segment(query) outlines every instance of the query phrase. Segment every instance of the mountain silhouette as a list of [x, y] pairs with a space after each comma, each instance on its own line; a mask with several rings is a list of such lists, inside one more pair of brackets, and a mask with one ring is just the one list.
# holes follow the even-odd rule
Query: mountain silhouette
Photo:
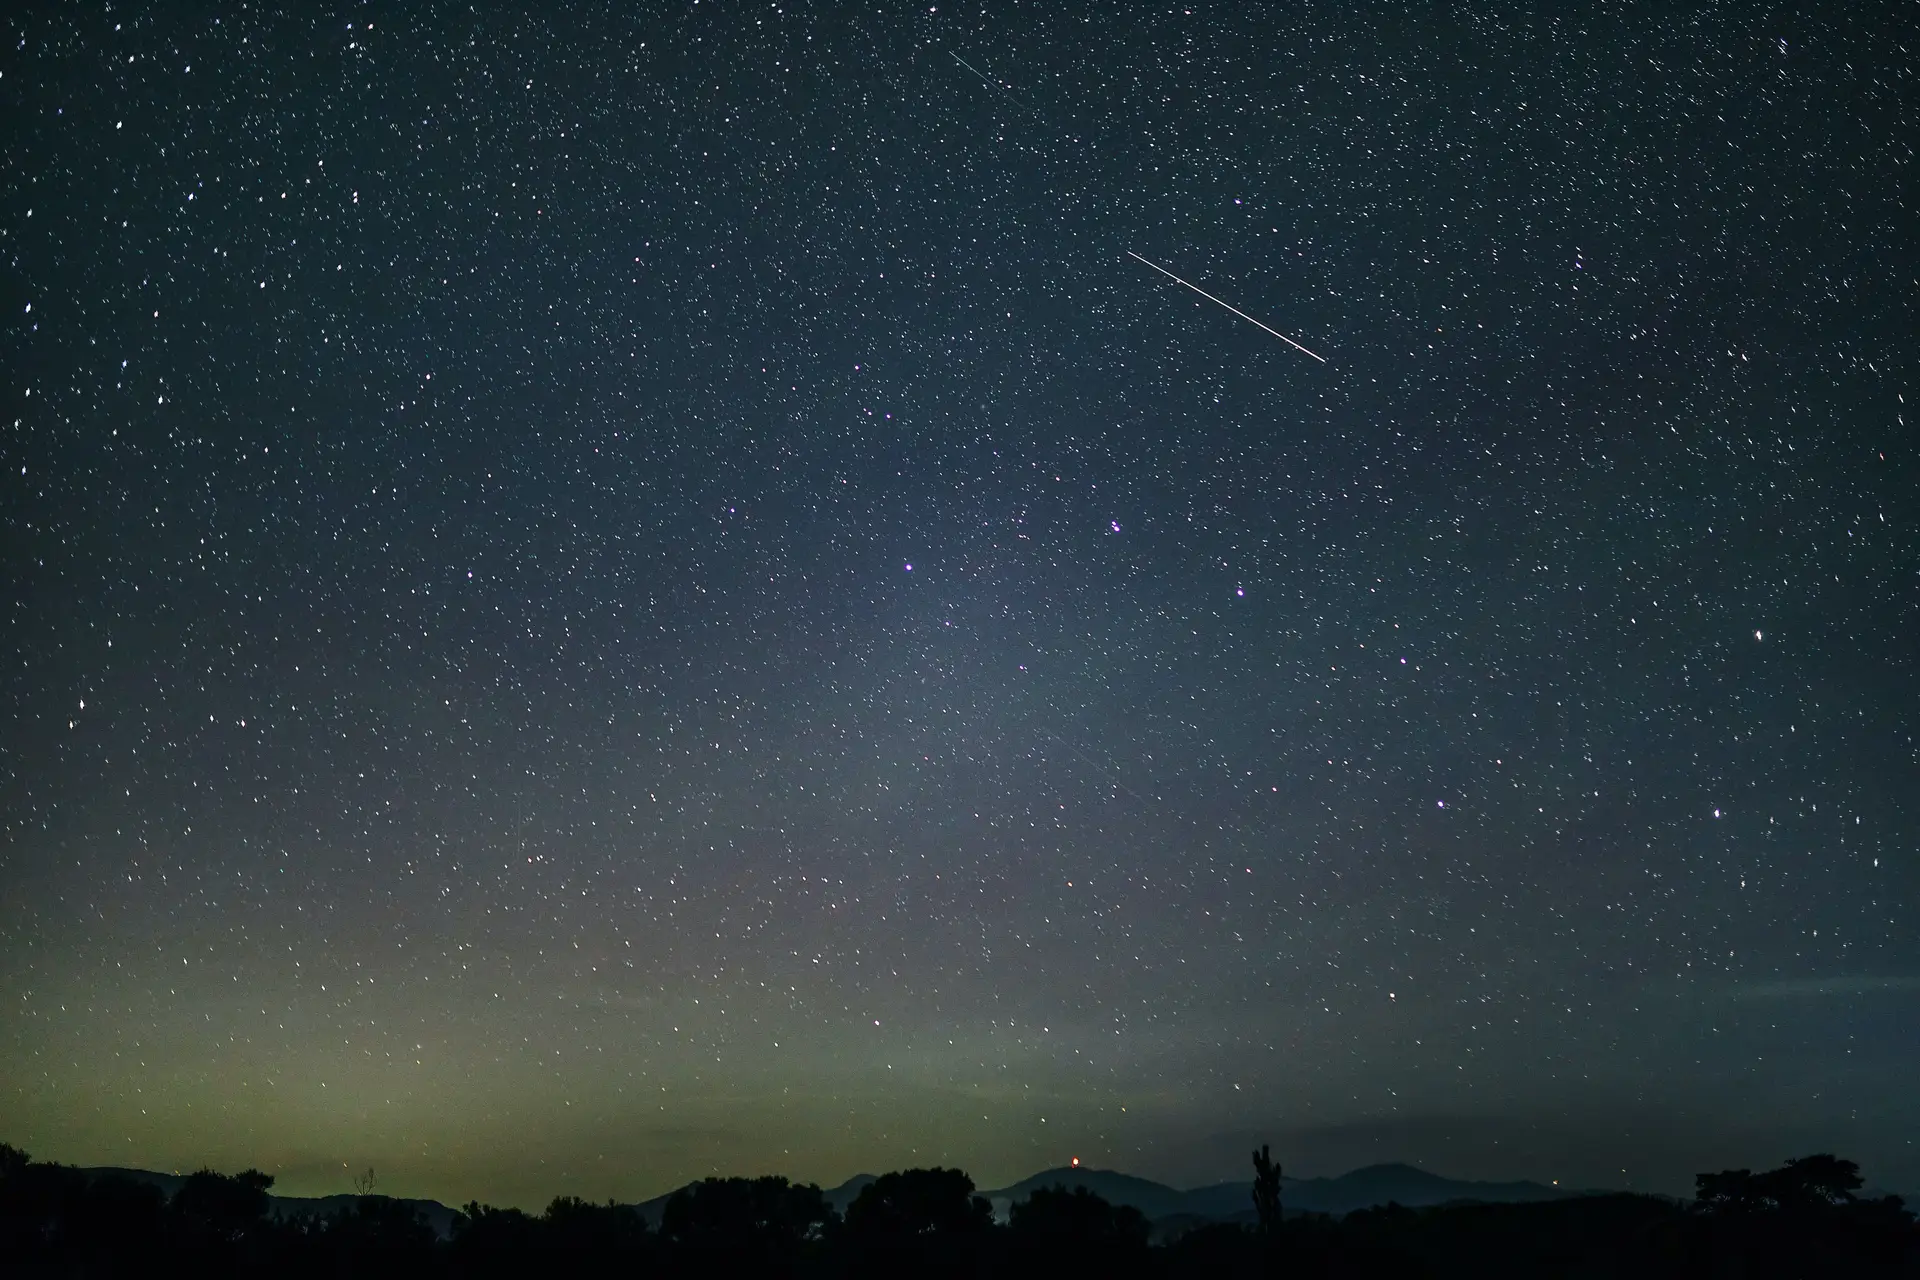
[[1394, 1203], [1413, 1208], [1468, 1201], [1487, 1203], [1525, 1203], [1569, 1198], [1582, 1193], [1528, 1181], [1488, 1182], [1449, 1179], [1405, 1164], [1390, 1163], [1364, 1167], [1333, 1178], [1314, 1178], [1283, 1183], [1283, 1193], [1290, 1207], [1339, 1215], [1358, 1209]]
[[827, 1190], [823, 1193], [829, 1205], [838, 1213], [844, 1215], [848, 1207], [867, 1185], [878, 1180], [876, 1175], [862, 1173], [856, 1175], [834, 1188]]
[[[1117, 1206], [1128, 1206], [1139, 1210], [1149, 1221], [1191, 1211], [1187, 1203], [1188, 1193], [1160, 1183], [1115, 1171], [1082, 1167], [1059, 1167], [1041, 1172], [1003, 1188], [982, 1192], [994, 1206], [996, 1216], [1004, 1219], [1011, 1205], [1026, 1199], [1035, 1191], [1060, 1186], [1070, 1190], [1084, 1188]], [[1243, 1187], [1235, 1211], [1242, 1208], [1250, 1210], [1251, 1204]]]
[[[844, 1215], [848, 1207], [864, 1187], [877, 1180], [875, 1175], [861, 1172], [835, 1187], [823, 1190], [822, 1195], [835, 1213]], [[637, 1204], [633, 1206], [653, 1229], [659, 1229], [667, 1202], [683, 1188], [676, 1189]]]
[[[179, 1173], [61, 1166], [0, 1143], [0, 1275], [353, 1276], [360, 1280], [440, 1275], [450, 1280], [507, 1280], [528, 1275], [811, 1276], [946, 1278], [1087, 1275], [1127, 1280], [1273, 1274], [1276, 1264], [1288, 1275], [1474, 1275], [1619, 1277], [1736, 1275], [1765, 1280], [1831, 1275], [1886, 1280], [1920, 1277], [1920, 1227], [1898, 1198], [1862, 1196], [1858, 1164], [1826, 1152], [1757, 1172], [1744, 1168], [1698, 1173], [1693, 1198], [1564, 1190], [1527, 1181], [1463, 1182], [1400, 1163], [1369, 1166], [1332, 1178], [1282, 1180], [1264, 1145], [1255, 1152], [1256, 1183], [1228, 1182], [1183, 1189], [1111, 1170], [1056, 1167], [980, 1196], [961, 1169], [919, 1168], [853, 1178], [829, 1191], [776, 1176], [703, 1179], [676, 1194], [633, 1206], [558, 1195], [540, 1213], [471, 1203], [459, 1215], [437, 1202], [363, 1194], [272, 1197], [273, 1176], [261, 1171]], [[646, 1226], [647, 1209], [659, 1209], [661, 1229]]]
[[[1395, 1203], [1412, 1208], [1460, 1202], [1523, 1203], [1569, 1198], [1582, 1193], [1528, 1181], [1484, 1182], [1451, 1179], [1404, 1164], [1371, 1165], [1333, 1178], [1282, 1179], [1282, 1204], [1288, 1215], [1309, 1212], [1343, 1215], [1354, 1210]], [[1250, 1181], [1221, 1183], [1185, 1190], [1118, 1172], [1080, 1167], [1063, 1167], [1038, 1173], [1011, 1185], [984, 1193], [1001, 1216], [1015, 1203], [1044, 1187], [1085, 1188], [1114, 1204], [1135, 1207], [1151, 1221], [1178, 1218], [1192, 1222], [1252, 1222], [1254, 1215]]]
[[[1567, 1198], [1583, 1193], [1527, 1181], [1485, 1182], [1450, 1179], [1404, 1164], [1391, 1163], [1364, 1167], [1333, 1178], [1283, 1179], [1282, 1202], [1288, 1216], [1309, 1212], [1342, 1215], [1354, 1210], [1394, 1203], [1413, 1208], [1460, 1202], [1525, 1203]], [[1112, 1204], [1138, 1209], [1149, 1221], [1184, 1227], [1212, 1222], [1252, 1222], [1251, 1182], [1224, 1182], [1185, 1190], [1117, 1171], [1077, 1167], [1061, 1167], [1037, 1173], [1004, 1187], [984, 1192], [999, 1219], [1005, 1221], [1012, 1204], [1026, 1200], [1036, 1190], [1053, 1187], [1084, 1188]], [[324, 1218], [352, 1205], [359, 1197], [348, 1192], [320, 1197], [269, 1195], [272, 1215], [292, 1220]], [[116, 1175], [157, 1187], [169, 1199], [185, 1180], [183, 1175], [117, 1167], [96, 1167], [79, 1170], [92, 1179]], [[421, 1213], [438, 1237], [449, 1236], [457, 1210], [431, 1199], [406, 1199], [399, 1201]], [[863, 1172], [822, 1193], [835, 1212], [842, 1214], [874, 1176]], [[632, 1206], [657, 1230], [670, 1192]]]
[[[301, 1197], [268, 1194], [270, 1216], [296, 1221], [329, 1218], [364, 1198], [354, 1193], [339, 1193], [322, 1197]], [[186, 1181], [185, 1175], [109, 1166], [79, 1168], [77, 1172], [94, 1180], [116, 1176], [157, 1188], [170, 1200]], [[377, 1197], [408, 1206], [423, 1216], [438, 1238], [449, 1238], [457, 1211], [435, 1200], [389, 1197]]]

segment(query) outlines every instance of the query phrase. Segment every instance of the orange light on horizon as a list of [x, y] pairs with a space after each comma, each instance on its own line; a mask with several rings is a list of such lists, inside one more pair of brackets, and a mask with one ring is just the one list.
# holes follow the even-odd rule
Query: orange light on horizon
[[1078, 1168], [1080, 1164], [1080, 1160], [1078, 1156], [1071, 1157], [1070, 1167], [1074, 1168]]

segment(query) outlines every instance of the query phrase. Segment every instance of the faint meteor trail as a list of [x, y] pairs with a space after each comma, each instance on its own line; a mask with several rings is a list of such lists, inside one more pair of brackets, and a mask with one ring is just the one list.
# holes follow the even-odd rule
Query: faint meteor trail
[[[1186, 288], [1211, 301], [1321, 363], [1329, 363], [1326, 359], [1293, 339], [1137, 253], [1127, 250], [1128, 255]], [[1029, 106], [1005, 84], [994, 79], [959, 55], [955, 50], [948, 49], [949, 56], [959, 65], [990, 87], [1038, 117], [1041, 113], [1035, 108]]]
[[1239, 317], [1251, 323], [1319, 362], [1328, 363], [1325, 359], [1294, 340], [1269, 326], [1136, 253], [1129, 250], [1127, 254], [1187, 288], [1214, 302]]
[[951, 50], [949, 50], [950, 55], [957, 62], [990, 86], [999, 89], [1004, 88], [980, 71]]
[[1039, 731], [1079, 756], [1098, 771], [1108, 775], [1109, 784], [1115, 788], [1124, 792], [1143, 805], [1148, 802], [1118, 778], [1118, 770], [1110, 761], [1104, 765], [1090, 756], [1087, 752], [1042, 726]]
[[992, 78], [968, 62], [950, 48], [948, 53], [956, 62], [1004, 97], [1022, 109], [1037, 117], [1039, 112], [1006, 84]]

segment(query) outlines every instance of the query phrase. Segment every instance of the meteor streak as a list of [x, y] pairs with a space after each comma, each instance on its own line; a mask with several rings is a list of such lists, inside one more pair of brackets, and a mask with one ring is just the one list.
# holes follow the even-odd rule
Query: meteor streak
[[993, 78], [950, 49], [948, 51], [953, 60], [977, 77], [984, 83], [1025, 111], [1038, 117], [1039, 112], [1006, 84]]
[[957, 62], [990, 86], [1000, 90], [1002, 86], [966, 61], [953, 51], [949, 50], [950, 55]]
[[1269, 326], [1136, 253], [1129, 250], [1128, 255], [1231, 312], [1321, 363], [1328, 363], [1325, 359], [1294, 340]]

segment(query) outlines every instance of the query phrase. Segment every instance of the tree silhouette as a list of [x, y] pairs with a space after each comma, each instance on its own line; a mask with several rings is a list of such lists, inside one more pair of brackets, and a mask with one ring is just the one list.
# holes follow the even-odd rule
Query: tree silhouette
[[614, 1203], [596, 1204], [572, 1197], [558, 1197], [550, 1203], [542, 1220], [552, 1261], [559, 1264], [561, 1270], [575, 1274], [628, 1273], [639, 1269], [651, 1254], [652, 1236], [638, 1209]]
[[219, 1240], [235, 1242], [257, 1232], [265, 1224], [271, 1203], [268, 1192], [274, 1182], [274, 1177], [251, 1168], [237, 1175], [225, 1175], [204, 1168], [188, 1176], [173, 1197], [172, 1208], [184, 1219]]
[[35, 1246], [39, 1223], [27, 1177], [31, 1161], [29, 1154], [9, 1144], [0, 1143], [0, 1259], [14, 1259], [30, 1256]]
[[91, 1179], [68, 1209], [67, 1226], [73, 1241], [94, 1262], [90, 1274], [135, 1274], [137, 1269], [144, 1269], [154, 1247], [165, 1236], [167, 1202], [160, 1188], [118, 1173]]
[[503, 1280], [530, 1275], [540, 1268], [544, 1257], [543, 1224], [517, 1208], [499, 1209], [472, 1201], [455, 1217], [447, 1250], [454, 1274], [489, 1280], [495, 1276]]
[[1789, 1160], [1785, 1166], [1766, 1175], [1768, 1193], [1777, 1204], [1789, 1210], [1840, 1207], [1855, 1204], [1854, 1193], [1863, 1186], [1857, 1163], [1823, 1153]]
[[407, 1202], [385, 1196], [362, 1194], [330, 1217], [309, 1224], [307, 1231], [314, 1251], [327, 1258], [334, 1274], [364, 1277], [421, 1275], [432, 1266], [437, 1245], [435, 1234], [418, 1209]]
[[885, 1174], [865, 1186], [849, 1207], [846, 1217], [847, 1232], [857, 1238], [897, 1240], [936, 1235], [960, 1236], [982, 1232], [992, 1226], [992, 1207], [986, 1199], [973, 1195], [974, 1183], [959, 1169], [923, 1168]]
[[710, 1178], [681, 1189], [670, 1198], [663, 1212], [662, 1235], [679, 1244], [697, 1246], [732, 1244], [747, 1240], [780, 1247], [793, 1247], [814, 1236], [832, 1215], [818, 1186], [793, 1185], [785, 1177], [770, 1176], [757, 1178]]
[[768, 1176], [759, 1178], [710, 1178], [676, 1191], [663, 1209], [661, 1235], [691, 1274], [699, 1271], [787, 1273], [816, 1247], [833, 1214], [818, 1186], [796, 1185], [781, 1177]]
[[1716, 1173], [1703, 1172], [1696, 1175], [1695, 1207], [1698, 1211], [1724, 1217], [1741, 1216], [1758, 1212], [1767, 1207], [1750, 1169], [1727, 1169]]
[[1920, 1240], [1899, 1197], [1862, 1201], [1855, 1194], [1862, 1184], [1856, 1163], [1823, 1153], [1790, 1160], [1783, 1166], [1757, 1174], [1744, 1168], [1697, 1175], [1694, 1232], [1688, 1239], [1697, 1269], [1757, 1277], [1832, 1275], [1920, 1274]]
[[843, 1236], [851, 1251], [853, 1267], [859, 1274], [886, 1275], [956, 1276], [971, 1274], [982, 1265], [985, 1245], [993, 1229], [993, 1209], [987, 1199], [975, 1195], [972, 1179], [959, 1169], [923, 1168], [885, 1174], [863, 1188], [846, 1212]]
[[0, 1183], [4, 1183], [8, 1180], [24, 1172], [32, 1160], [28, 1153], [9, 1144], [0, 1142]]
[[1035, 1190], [1027, 1199], [1011, 1205], [1008, 1228], [1009, 1253], [1032, 1274], [1049, 1276], [1075, 1271], [1109, 1277], [1143, 1274], [1149, 1262], [1149, 1225], [1143, 1213], [1131, 1206], [1115, 1206], [1083, 1186], [1071, 1190], [1057, 1186]]
[[1920, 1230], [1897, 1196], [1863, 1200], [1858, 1166], [1830, 1154], [1807, 1155], [1762, 1172], [1740, 1169], [1701, 1174], [1693, 1206], [1627, 1192], [1524, 1203], [1463, 1203], [1410, 1208], [1390, 1204], [1344, 1215], [1298, 1214], [1278, 1233], [1281, 1170], [1267, 1146], [1253, 1153], [1259, 1231], [1189, 1215], [1160, 1225], [1171, 1241], [1154, 1245], [1144, 1216], [1082, 1188], [1046, 1187], [1013, 1206], [1003, 1230], [967, 1175], [955, 1169], [910, 1169], [876, 1178], [837, 1220], [819, 1189], [775, 1177], [708, 1179], [670, 1197], [657, 1235], [635, 1207], [559, 1196], [538, 1216], [469, 1203], [445, 1241], [436, 1238], [416, 1203], [370, 1194], [335, 1199], [343, 1208], [327, 1217], [270, 1217], [272, 1178], [253, 1170], [230, 1176], [203, 1169], [181, 1181], [169, 1202], [156, 1175], [96, 1172], [36, 1161], [0, 1144], [0, 1277], [28, 1280], [130, 1275], [289, 1280], [515, 1280], [546, 1275], [842, 1280], [1009, 1280], [1078, 1274], [1108, 1280], [1289, 1276], [1583, 1277], [1589, 1280], [1737, 1276], [1744, 1280], [1895, 1280], [1920, 1276]]
[[1783, 1167], [1758, 1174], [1744, 1168], [1696, 1175], [1696, 1209], [1714, 1216], [1735, 1217], [1766, 1213], [1803, 1213], [1855, 1204], [1854, 1192], [1862, 1186], [1857, 1163], [1827, 1154], [1816, 1154], [1788, 1161]]
[[1271, 1159], [1269, 1146], [1265, 1144], [1251, 1154], [1256, 1176], [1251, 1192], [1260, 1232], [1268, 1237], [1278, 1233], [1282, 1219], [1281, 1190], [1282, 1166]]

